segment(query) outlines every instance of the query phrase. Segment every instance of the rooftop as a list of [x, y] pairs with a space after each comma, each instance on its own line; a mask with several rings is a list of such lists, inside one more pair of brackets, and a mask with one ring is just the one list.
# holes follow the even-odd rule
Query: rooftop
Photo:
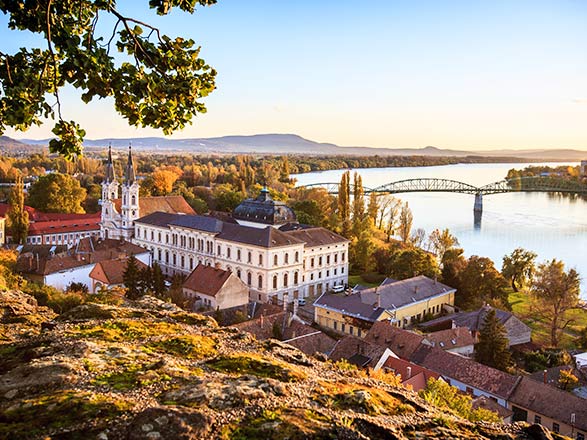
[[256, 199], [246, 199], [233, 210], [233, 219], [269, 225], [279, 225], [291, 222], [296, 222], [296, 218], [294, 212], [282, 202], [273, 200], [268, 190], [264, 187]]
[[[206, 295], [215, 297], [221, 290], [228, 280], [228, 279], [232, 277], [242, 283], [235, 275], [228, 271], [205, 265], [199, 264], [188, 277], [183, 284], [183, 287], [192, 291]], [[243, 282], [243, 287], [246, 287]]]

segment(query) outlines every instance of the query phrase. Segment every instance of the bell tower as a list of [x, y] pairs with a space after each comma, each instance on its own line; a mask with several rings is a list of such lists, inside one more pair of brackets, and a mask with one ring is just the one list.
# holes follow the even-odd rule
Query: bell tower
[[104, 238], [112, 238], [112, 231], [110, 235], [107, 226], [112, 222], [116, 215], [114, 204], [114, 200], [118, 198], [119, 194], [119, 184], [116, 178], [115, 171], [112, 159], [112, 150], [110, 144], [108, 152], [108, 158], [105, 167], [105, 178], [102, 184], [101, 213], [101, 236]]
[[129, 148], [128, 159], [125, 171], [124, 181], [122, 187], [122, 197], [121, 214], [122, 220], [121, 229], [121, 237], [128, 241], [130, 241], [134, 234], [134, 220], [139, 219], [139, 185], [136, 179], [135, 171], [132, 154], [132, 148], [130, 145]]

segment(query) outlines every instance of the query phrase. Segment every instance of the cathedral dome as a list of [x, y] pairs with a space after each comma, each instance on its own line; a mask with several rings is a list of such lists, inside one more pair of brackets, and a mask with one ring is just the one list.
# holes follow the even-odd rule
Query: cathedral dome
[[240, 222], [247, 222], [265, 225], [279, 226], [286, 223], [296, 222], [296, 218], [294, 212], [282, 202], [273, 200], [267, 189], [263, 188], [256, 199], [247, 199], [237, 206], [233, 212], [233, 218]]

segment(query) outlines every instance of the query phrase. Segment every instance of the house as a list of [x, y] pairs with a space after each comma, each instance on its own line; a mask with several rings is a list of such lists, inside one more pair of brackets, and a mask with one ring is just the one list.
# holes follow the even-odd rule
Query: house
[[193, 306], [195, 309], [206, 308], [215, 310], [218, 309], [222, 310], [243, 305], [249, 303], [249, 289], [242, 281], [231, 272], [209, 266], [199, 264], [192, 272], [182, 285], [183, 293], [186, 299], [193, 301]]
[[425, 334], [424, 338], [431, 346], [435, 346], [449, 352], [460, 354], [466, 356], [471, 356], [474, 351], [475, 339], [469, 329], [464, 327], [458, 327], [454, 328], [448, 329]]
[[[465, 327], [469, 329], [476, 338], [484, 323], [485, 317], [492, 307], [488, 305], [474, 311], [456, 313], [431, 320], [421, 324], [420, 327], [425, 331], [431, 331], [450, 328]], [[494, 309], [498, 320], [503, 324], [507, 332], [508, 341], [510, 346], [513, 346], [527, 343], [531, 341], [531, 329], [510, 312]]]
[[473, 409], [483, 408], [484, 409], [495, 412], [501, 418], [502, 422], [508, 424], [512, 422], [513, 411], [507, 408], [500, 405], [494, 400], [483, 395], [473, 398], [471, 403]]
[[415, 393], [425, 388], [430, 378], [438, 379], [442, 379], [441, 375], [431, 370], [405, 360], [389, 356], [383, 365], [383, 371], [393, 373], [401, 377], [401, 384], [405, 387], [410, 387]]
[[585, 440], [587, 433], [587, 401], [572, 394], [527, 377], [522, 377], [508, 399], [508, 408], [513, 411], [512, 420], [540, 424], [557, 433], [579, 440]]
[[348, 295], [344, 293], [325, 293], [315, 301], [315, 321], [320, 325], [342, 333], [363, 336], [376, 321], [388, 320], [396, 326], [402, 328], [419, 321], [426, 315], [438, 315], [445, 304], [454, 305], [455, 289], [424, 276], [420, 276], [412, 278], [394, 282]]
[[[90, 282], [89, 291], [93, 293], [98, 293], [101, 288], [111, 288], [117, 286], [124, 286], [124, 273], [126, 270], [128, 263], [128, 258], [126, 257], [119, 259], [114, 259], [99, 261], [89, 273]], [[148, 265], [137, 259], [137, 269], [142, 270], [148, 267]]]
[[483, 395], [494, 400], [502, 406], [507, 406], [508, 399], [518, 380], [517, 377], [501, 371], [476, 362], [471, 359], [455, 354], [444, 351], [436, 347], [421, 345], [411, 356], [410, 361], [438, 373], [451, 385], [473, 396], [479, 396]]
[[314, 355], [318, 352], [329, 356], [337, 342], [335, 339], [327, 335], [323, 332], [308, 325], [301, 324], [295, 321], [286, 329], [283, 342], [284, 342], [297, 348], [307, 355]]
[[131, 243], [109, 239], [102, 240], [94, 237], [88, 237], [80, 240], [74, 248], [68, 249], [61, 247], [62, 251], [57, 253], [58, 246], [51, 246], [49, 252], [45, 252], [46, 246], [42, 246], [38, 252], [34, 246], [30, 251], [20, 253], [16, 263], [16, 271], [31, 281], [51, 286], [63, 290], [73, 282], [82, 283], [90, 290], [92, 286], [90, 275], [96, 264], [100, 261], [121, 259], [133, 255], [140, 261], [146, 265], [150, 265], [150, 255], [148, 251]]
[[384, 364], [387, 359], [394, 356], [393, 352], [386, 347], [368, 342], [360, 338], [353, 336], [345, 336], [336, 343], [329, 357], [333, 361], [345, 360], [350, 363], [360, 368], [370, 368], [374, 370], [379, 370]]
[[388, 321], [377, 321], [365, 336], [365, 341], [372, 344], [377, 344], [385, 347], [391, 350], [395, 356], [406, 360], [410, 359], [413, 354], [425, 341], [424, 337], [412, 331], [402, 329], [394, 326]]

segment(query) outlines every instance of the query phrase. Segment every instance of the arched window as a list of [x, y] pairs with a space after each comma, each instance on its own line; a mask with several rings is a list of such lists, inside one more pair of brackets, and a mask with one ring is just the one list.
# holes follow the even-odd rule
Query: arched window
[[299, 281], [299, 276], [298, 272], [295, 272], [294, 275], [294, 285], [297, 285]]
[[289, 262], [289, 254], [287, 253], [285, 253], [285, 264], [288, 264]]
[[251, 286], [252, 282], [252, 274], [249, 272], [247, 275], [247, 285]]
[[263, 279], [262, 275], [259, 275], [258, 278], [258, 288], [261, 289], [262, 289], [263, 283]]
[[237, 275], [240, 280], [241, 278], [241, 271], [239, 268], [237, 271]]
[[299, 252], [296, 251], [295, 254], [295, 262], [298, 263], [299, 261]]
[[277, 289], [278, 281], [277, 275], [276, 274], [273, 278], [273, 289]]
[[251, 264], [249, 263], [252, 263], [252, 252], [250, 251], [248, 251], [247, 262], [247, 263]]
[[278, 256], [276, 255], [274, 255], [274, 266], [277, 266], [278, 264]]
[[288, 285], [288, 274], [286, 273], [283, 278], [284, 287], [287, 287]]
[[134, 205], [136, 204], [136, 196], [134, 195], [132, 195], [131, 200], [131, 204]]
[[262, 266], [263, 264], [263, 254], [259, 254], [259, 258], [258, 262], [259, 266]]

